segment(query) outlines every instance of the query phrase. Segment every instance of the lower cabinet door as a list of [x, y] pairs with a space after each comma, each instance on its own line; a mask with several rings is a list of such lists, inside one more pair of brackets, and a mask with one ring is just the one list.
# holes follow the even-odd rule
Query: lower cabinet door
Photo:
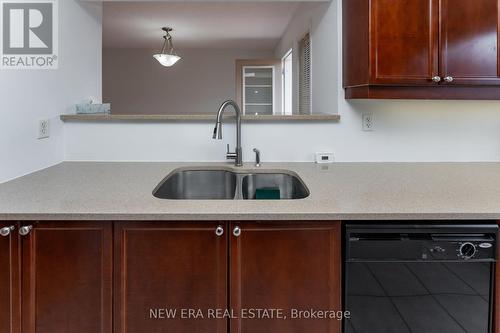
[[0, 333], [20, 333], [20, 302], [21, 298], [20, 285], [20, 261], [19, 236], [17, 228], [18, 224], [9, 222], [0, 222], [0, 230], [2, 231], [0, 235]]
[[226, 333], [228, 320], [218, 309], [223, 310], [227, 308], [227, 232], [225, 224], [206, 222], [199, 223], [187, 222], [183, 223], [167, 222], [137, 222], [123, 223], [117, 222], [115, 228], [115, 333]]
[[299, 224], [290, 222], [264, 223], [250, 223], [245, 222], [231, 224], [231, 257], [231, 308], [234, 313], [230, 323], [231, 333], [304, 333], [332, 333], [341, 331], [341, 321], [333, 318], [338, 316], [337, 311], [341, 311], [341, 239], [340, 222], [311, 223], [303, 222]]
[[25, 228], [19, 230], [25, 235], [21, 236], [22, 248], [22, 311], [23, 333], [112, 333], [112, 222], [42, 222], [31, 225], [23, 224]]

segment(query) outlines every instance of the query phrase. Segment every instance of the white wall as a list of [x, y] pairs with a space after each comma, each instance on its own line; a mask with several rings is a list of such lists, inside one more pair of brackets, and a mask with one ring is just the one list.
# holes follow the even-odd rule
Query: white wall
[[272, 51], [263, 51], [228, 49], [182, 49], [177, 51], [183, 58], [173, 67], [167, 68], [163, 67], [151, 57], [155, 50], [141, 49], [103, 49], [103, 98], [105, 102], [112, 102], [112, 114], [158, 114], [211, 113], [226, 99], [235, 99], [235, 59], [247, 59], [272, 58]]
[[277, 46], [274, 51], [276, 58], [282, 58], [291, 48], [293, 53], [293, 60], [294, 92], [293, 103], [294, 113], [298, 114], [299, 76], [300, 65], [299, 64], [299, 42], [309, 31], [311, 46], [311, 85], [312, 89], [311, 100], [312, 113], [336, 113], [338, 98], [336, 94], [332, 93], [332, 87], [336, 87], [338, 83], [338, 66], [336, 61], [331, 61], [338, 58], [338, 44], [336, 43], [335, 34], [332, 39], [332, 32], [337, 31], [337, 10], [329, 10], [333, 4], [327, 3], [317, 3], [301, 4], [298, 9]]
[[[324, 98], [323, 104], [315, 103], [315, 107], [324, 112], [337, 109], [342, 118], [339, 123], [308, 124], [244, 124], [243, 139], [245, 160], [252, 160], [251, 147], [258, 147], [263, 150], [263, 161], [312, 161], [314, 151], [333, 151], [338, 161], [500, 161], [500, 102], [472, 101], [345, 101], [340, 84], [341, 71], [337, 70], [335, 76], [313, 85], [313, 91]], [[212, 123], [124, 124], [67, 123], [66, 128], [65, 157], [70, 160], [127, 160], [204, 161], [223, 160], [226, 142], [234, 145], [233, 129], [227, 126], [225, 130], [225, 139], [221, 142], [211, 140]], [[316, 54], [313, 60], [314, 73], [326, 66], [331, 72], [331, 65], [341, 67], [339, 33], [318, 28], [314, 43], [325, 43], [337, 48], [336, 56], [330, 59], [325, 56]], [[362, 112], [373, 112], [375, 119], [375, 132], [365, 132], [361, 131], [361, 116]], [[324, 26], [333, 26], [338, 15], [335, 1], [325, 13]], [[197, 98], [197, 93], [193, 92], [192, 97]], [[342, 22], [336, 21], [339, 28]]]
[[[243, 125], [244, 160], [253, 161], [252, 147], [261, 148], [263, 161], [314, 161], [314, 152], [333, 151], [338, 161], [500, 161], [500, 102], [477, 102], [409, 101], [403, 102], [360, 101], [344, 104], [341, 112], [342, 118], [340, 123], [266, 124], [249, 123]], [[226, 142], [234, 147], [234, 127], [230, 125], [224, 127], [224, 141], [211, 140], [213, 123], [119, 124], [93, 124], [67, 123], [66, 156], [68, 160], [159, 161], [224, 161]], [[361, 128], [361, 114], [364, 110], [374, 112], [376, 131], [364, 133]]]
[[[59, 5], [59, 70], [0, 70], [0, 182], [58, 163], [64, 159], [63, 125], [58, 116], [71, 110], [73, 104], [91, 96], [97, 99], [101, 97], [101, 29], [102, 3], [83, 3], [77, 0], [60, 0]], [[49, 139], [38, 140], [38, 120], [50, 118], [51, 134]]]

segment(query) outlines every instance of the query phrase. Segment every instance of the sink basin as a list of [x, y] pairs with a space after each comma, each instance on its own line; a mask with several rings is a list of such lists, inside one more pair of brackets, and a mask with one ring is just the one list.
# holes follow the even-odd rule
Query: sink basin
[[[179, 169], [174, 171], [169, 175], [157, 186], [153, 192], [154, 196], [161, 199], [182, 200], [255, 200], [257, 189], [279, 189], [279, 199], [303, 199], [310, 195], [307, 188], [300, 178], [290, 172], [278, 172], [274, 173], [270, 171], [255, 173], [227, 170]], [[278, 200], [277, 196], [274, 200]]]
[[243, 177], [242, 186], [242, 193], [243, 199], [255, 199], [257, 189], [270, 188], [275, 189], [279, 189], [280, 195], [280, 199], [302, 199], [309, 196], [309, 192], [302, 181], [294, 175], [282, 173], [258, 173], [249, 175]]
[[210, 199], [215, 200], [234, 199], [236, 190], [237, 178], [236, 174], [232, 172], [223, 170], [182, 170], [174, 172], [170, 175], [156, 187], [153, 193], [155, 197], [163, 199], [176, 199], [195, 200]]

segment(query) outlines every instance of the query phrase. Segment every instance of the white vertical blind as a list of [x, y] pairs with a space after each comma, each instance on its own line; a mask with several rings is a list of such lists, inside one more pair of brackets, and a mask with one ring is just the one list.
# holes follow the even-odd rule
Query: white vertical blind
[[299, 114], [311, 114], [311, 67], [310, 36], [308, 32], [304, 37], [299, 43], [299, 110]]
[[282, 59], [282, 114], [287, 115], [292, 115], [293, 113], [293, 60], [292, 49], [290, 49]]

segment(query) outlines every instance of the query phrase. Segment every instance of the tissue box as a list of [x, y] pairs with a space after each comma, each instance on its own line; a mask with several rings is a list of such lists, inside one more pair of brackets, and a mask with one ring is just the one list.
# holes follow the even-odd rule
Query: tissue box
[[97, 104], [87, 103], [85, 104], [77, 104], [76, 107], [76, 113], [79, 114], [110, 114], [111, 109], [111, 105], [109, 103], [101, 104]]

